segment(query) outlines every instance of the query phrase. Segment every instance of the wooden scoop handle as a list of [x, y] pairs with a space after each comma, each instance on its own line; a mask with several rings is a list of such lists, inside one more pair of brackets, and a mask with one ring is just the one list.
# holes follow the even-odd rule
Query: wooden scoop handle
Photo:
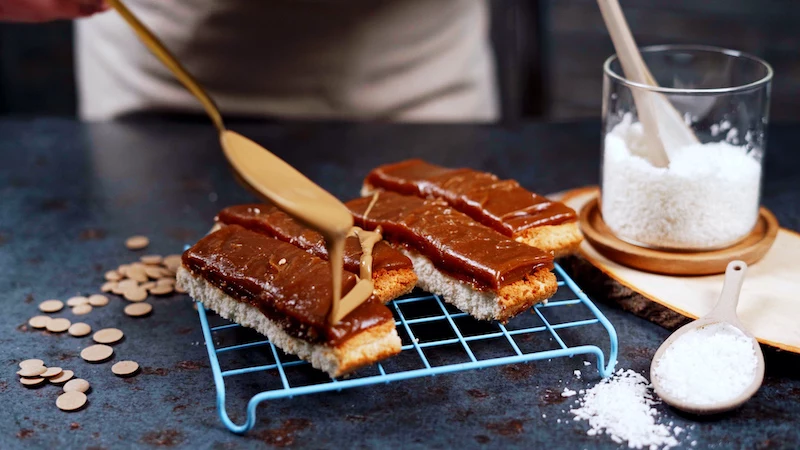
[[729, 263], [726, 269], [723, 287], [718, 301], [715, 307], [706, 317], [724, 320], [724, 321], [738, 325], [740, 323], [736, 311], [740, 293], [748, 266], [744, 261], [735, 260]]

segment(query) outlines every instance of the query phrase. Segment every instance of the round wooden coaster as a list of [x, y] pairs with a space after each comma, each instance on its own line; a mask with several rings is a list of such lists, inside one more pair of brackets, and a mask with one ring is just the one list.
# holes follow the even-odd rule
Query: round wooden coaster
[[743, 240], [728, 248], [710, 251], [671, 251], [641, 247], [625, 242], [615, 237], [602, 218], [597, 197], [595, 197], [582, 208], [579, 215], [581, 229], [586, 239], [599, 253], [617, 263], [644, 271], [670, 275], [708, 275], [724, 273], [728, 263], [733, 260], [741, 260], [749, 264], [755, 263], [765, 255], [772, 245], [779, 229], [778, 221], [771, 212], [764, 207], [760, 208], [758, 221], [752, 232]]

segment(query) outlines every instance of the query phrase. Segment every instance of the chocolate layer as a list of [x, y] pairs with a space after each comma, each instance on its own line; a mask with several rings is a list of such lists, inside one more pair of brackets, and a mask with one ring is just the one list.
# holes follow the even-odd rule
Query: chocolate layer
[[[200, 276], [235, 299], [246, 302], [257, 308], [270, 319], [276, 322], [290, 335], [312, 342], [323, 342], [333, 346], [339, 345], [355, 334], [393, 319], [390, 311], [376, 299], [371, 298], [358, 307], [333, 327], [328, 324], [327, 316], [331, 306], [332, 289], [330, 264], [293, 245], [236, 225], [229, 225], [206, 236], [185, 252], [182, 257], [183, 265], [196, 276]], [[345, 271], [342, 284], [342, 296], [356, 284], [356, 276]]]
[[[266, 234], [301, 248], [320, 258], [328, 260], [328, 254], [323, 236], [319, 233], [301, 224], [273, 205], [258, 204], [232, 206], [224, 209], [217, 215], [217, 220], [225, 224], [237, 224], [251, 230]], [[383, 271], [406, 269], [410, 271], [413, 267], [410, 259], [386, 243], [381, 241], [376, 244], [373, 249], [373, 273], [377, 274]], [[360, 260], [362, 255], [362, 248], [357, 237], [348, 237], [345, 244], [344, 259], [344, 269], [349, 272], [359, 273]]]
[[450, 169], [435, 165], [416, 159], [412, 159], [393, 164], [381, 166], [369, 173], [365, 181], [367, 185], [397, 192], [406, 195], [414, 195], [426, 198], [441, 198], [455, 208], [483, 224], [490, 227], [507, 236], [514, 236], [529, 228], [547, 225], [556, 225], [577, 220], [576, 212], [560, 202], [554, 202], [527, 190], [513, 180], [500, 180], [492, 174], [465, 168], [457, 169]]
[[367, 229], [373, 229], [380, 225], [386, 238], [414, 249], [430, 259], [437, 268], [450, 275], [471, 283], [477, 288], [494, 290], [519, 280], [541, 267], [553, 268], [553, 255], [517, 242], [475, 221], [441, 201], [425, 200], [418, 197], [401, 195], [394, 192], [385, 191], [380, 193], [366, 216], [364, 216], [374, 197], [360, 198], [347, 203], [355, 218], [355, 224]]

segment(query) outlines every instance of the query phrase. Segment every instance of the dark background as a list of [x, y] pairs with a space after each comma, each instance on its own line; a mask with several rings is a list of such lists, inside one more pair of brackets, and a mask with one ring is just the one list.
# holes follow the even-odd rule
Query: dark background
[[[602, 63], [613, 51], [595, 0], [490, 0], [493, 12], [492, 35], [497, 57], [504, 121], [535, 118], [558, 119], [599, 117], [601, 100]], [[797, 23], [800, 18], [800, 2], [784, 0], [623, 0], [622, 5], [639, 45], [678, 43], [714, 45], [749, 52], [766, 59], [775, 69], [771, 115], [774, 120], [792, 120], [800, 111], [800, 64], [796, 55], [800, 40]], [[60, 22], [38, 25], [0, 24], [0, 114], [75, 115], [76, 103], [74, 84], [71, 23]]]

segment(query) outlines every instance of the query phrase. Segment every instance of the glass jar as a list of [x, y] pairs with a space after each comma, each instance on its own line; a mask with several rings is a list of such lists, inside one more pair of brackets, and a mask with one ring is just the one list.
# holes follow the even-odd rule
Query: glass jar
[[[642, 56], [658, 87], [635, 83], [626, 79], [616, 55], [607, 59], [604, 65], [603, 106], [603, 143], [600, 208], [603, 219], [615, 236], [629, 243], [652, 248], [701, 251], [728, 247], [745, 238], [752, 230], [758, 219], [763, 158], [766, 142], [772, 69], [764, 60], [735, 51], [703, 46], [656, 46], [642, 48]], [[652, 122], [643, 114], [644, 124], [656, 124], [646, 127], [640, 122], [635, 100], [650, 106]], [[676, 126], [685, 129], [680, 121], [690, 128], [689, 139], [674, 143]], [[663, 145], [664, 152], [653, 151], [653, 135], [659, 136], [654, 146]], [[670, 114], [674, 121], [662, 120]]]

